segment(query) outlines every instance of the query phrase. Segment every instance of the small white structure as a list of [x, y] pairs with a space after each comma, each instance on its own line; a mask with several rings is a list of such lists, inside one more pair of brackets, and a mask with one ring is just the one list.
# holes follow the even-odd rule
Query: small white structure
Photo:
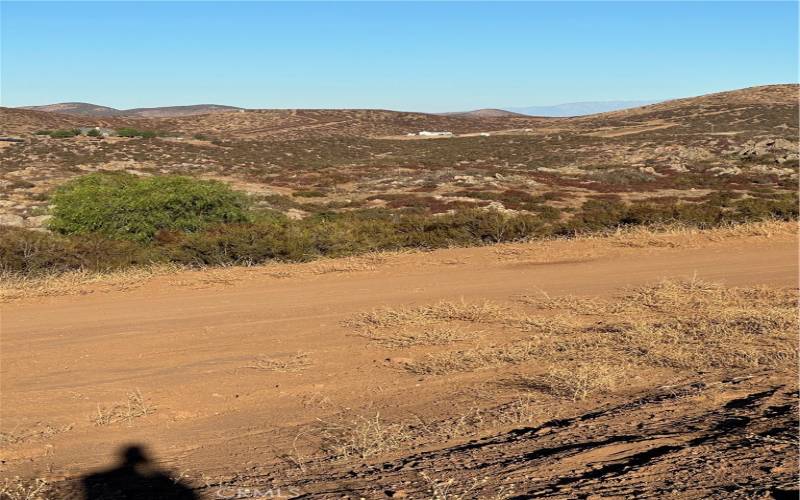
[[420, 136], [429, 137], [448, 137], [453, 136], [453, 133], [448, 131], [421, 131], [417, 134]]
[[490, 135], [491, 134], [487, 132], [484, 132], [480, 133], [480, 136], [485, 137], [489, 137]]

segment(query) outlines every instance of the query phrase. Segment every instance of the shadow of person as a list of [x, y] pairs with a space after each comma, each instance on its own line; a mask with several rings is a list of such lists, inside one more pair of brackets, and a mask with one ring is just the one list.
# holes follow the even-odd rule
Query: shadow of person
[[134, 444], [121, 449], [119, 454], [120, 462], [115, 468], [85, 476], [81, 481], [83, 488], [85, 500], [194, 500], [198, 498], [190, 488], [155, 468], [142, 447]]

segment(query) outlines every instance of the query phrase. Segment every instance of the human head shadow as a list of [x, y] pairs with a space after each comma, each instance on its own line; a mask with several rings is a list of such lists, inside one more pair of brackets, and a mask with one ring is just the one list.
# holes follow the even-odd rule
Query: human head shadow
[[81, 480], [85, 500], [197, 500], [198, 496], [186, 485], [173, 479], [155, 467], [142, 446], [138, 445], [128, 445], [119, 450], [119, 462], [116, 467], [110, 469], [84, 476]]

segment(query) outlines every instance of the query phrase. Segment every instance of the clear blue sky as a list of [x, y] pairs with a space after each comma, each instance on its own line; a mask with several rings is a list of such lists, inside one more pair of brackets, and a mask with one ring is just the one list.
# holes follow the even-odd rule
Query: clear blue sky
[[21, 3], [1, 2], [2, 29], [2, 105], [15, 106], [70, 101], [85, 101], [121, 108], [200, 103], [215, 103], [268, 108], [381, 108], [428, 111], [447, 111], [491, 107], [539, 105], [578, 101], [654, 99], [687, 96], [763, 84], [796, 82], [798, 77], [798, 8], [796, 2], [674, 3], [656, 2], [592, 3], [211, 3]]

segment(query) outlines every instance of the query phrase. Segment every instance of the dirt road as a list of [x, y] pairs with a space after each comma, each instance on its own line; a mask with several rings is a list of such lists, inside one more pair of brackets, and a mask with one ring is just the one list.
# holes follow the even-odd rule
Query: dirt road
[[[798, 254], [796, 235], [785, 233], [768, 237], [757, 235], [713, 238], [676, 236], [635, 244], [620, 240], [563, 241], [404, 254], [300, 265], [185, 273], [152, 278], [135, 289], [17, 300], [2, 306], [2, 386], [3, 476], [73, 478], [109, 464], [118, 448], [127, 443], [144, 443], [161, 465], [197, 484], [204, 477], [236, 483], [236, 478], [265, 477], [265, 471], [290, 471], [297, 465], [297, 437], [304, 425], [349, 407], [390, 417], [412, 413], [430, 420], [449, 417], [448, 406], [472, 397], [465, 391], [498, 376], [497, 369], [428, 378], [396, 369], [396, 351], [367, 341], [341, 322], [376, 307], [431, 303], [439, 300], [512, 302], [520, 294], [543, 291], [549, 294], [605, 295], [665, 278], [701, 279], [735, 285], [797, 286]], [[653, 429], [654, 442], [619, 452], [632, 455], [666, 446], [683, 446], [687, 437], [663, 438]], [[302, 491], [323, 495], [310, 478], [295, 470], [301, 477]], [[575, 415], [610, 401], [575, 402]], [[286, 361], [275, 370], [263, 369], [262, 357]], [[421, 347], [401, 352], [401, 356], [421, 356]], [[552, 495], [560, 491], [540, 485]], [[495, 464], [492, 475], [504, 469]]]

